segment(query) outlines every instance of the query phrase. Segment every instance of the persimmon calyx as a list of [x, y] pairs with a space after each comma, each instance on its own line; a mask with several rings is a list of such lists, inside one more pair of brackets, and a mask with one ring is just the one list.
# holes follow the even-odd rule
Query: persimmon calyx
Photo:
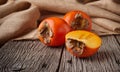
[[53, 33], [51, 29], [49, 28], [48, 24], [49, 23], [45, 21], [44, 24], [44, 25], [39, 32], [40, 32], [40, 36], [42, 36], [44, 40], [44, 43], [48, 44], [49, 42], [50, 44], [50, 38], [54, 37], [53, 36]]
[[84, 43], [81, 41], [76, 40], [72, 39], [68, 38], [70, 39], [67, 39], [66, 44], [67, 47], [72, 49], [72, 50], [75, 54], [80, 55], [83, 53], [85, 47], [85, 43]]
[[84, 18], [83, 18], [81, 14], [77, 13], [75, 16], [75, 18], [71, 23], [71, 25], [74, 30], [80, 30], [88, 28], [89, 24], [88, 20]]

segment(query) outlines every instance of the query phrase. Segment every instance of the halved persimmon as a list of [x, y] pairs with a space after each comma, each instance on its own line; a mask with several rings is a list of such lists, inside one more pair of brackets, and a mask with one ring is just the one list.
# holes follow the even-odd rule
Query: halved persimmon
[[91, 19], [86, 13], [79, 10], [74, 10], [76, 11], [71, 11], [65, 14], [63, 19], [68, 23], [73, 30], [85, 30], [90, 31], [91, 29], [92, 23]]
[[39, 33], [39, 37], [38, 35], [40, 41], [48, 46], [59, 46], [65, 43], [65, 36], [71, 29], [69, 25], [61, 18], [55, 17], [51, 17], [44, 19], [40, 24], [38, 28]]
[[88, 57], [96, 53], [99, 48], [100, 47], [102, 42], [100, 37], [97, 35], [91, 32], [83, 30], [75, 30], [77, 31], [72, 31], [66, 34], [66, 42], [65, 42], [67, 50], [72, 54], [77, 57]]

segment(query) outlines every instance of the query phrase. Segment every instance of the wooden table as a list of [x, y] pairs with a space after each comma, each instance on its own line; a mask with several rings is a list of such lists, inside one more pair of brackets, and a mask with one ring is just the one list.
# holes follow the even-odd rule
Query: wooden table
[[57, 47], [51, 48], [53, 47], [48, 47], [43, 44], [38, 40], [33, 40], [15, 41], [10, 41], [5, 44], [5, 45], [0, 48], [0, 72], [120, 72], [120, 35], [111, 35], [109, 36], [102, 36], [102, 45], [99, 50], [96, 54], [88, 58], [77, 58], [73, 56], [66, 50], [64, 46]]

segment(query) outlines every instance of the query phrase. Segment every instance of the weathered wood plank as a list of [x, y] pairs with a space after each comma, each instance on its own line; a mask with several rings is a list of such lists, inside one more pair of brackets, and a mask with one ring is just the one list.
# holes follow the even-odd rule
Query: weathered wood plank
[[64, 49], [60, 65], [59, 72], [120, 72], [120, 46], [117, 42], [114, 36], [105, 36], [103, 37], [102, 38], [102, 45], [99, 50], [96, 54], [88, 58], [77, 58], [71, 55], [68, 52], [64, 47]]
[[7, 43], [3, 46], [2, 47], [1, 49], [0, 47], [0, 72], [20, 72], [18, 71], [23, 72], [56, 72], [56, 71], [58, 67], [61, 53], [63, 46], [62, 47], [58, 47], [52, 48], [53, 47], [48, 47], [41, 43], [37, 40], [35, 41], [11, 41]]

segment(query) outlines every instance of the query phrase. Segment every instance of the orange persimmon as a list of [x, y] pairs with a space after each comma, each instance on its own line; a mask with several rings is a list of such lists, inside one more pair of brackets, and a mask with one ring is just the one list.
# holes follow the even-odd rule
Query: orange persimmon
[[63, 19], [69, 24], [73, 31], [74, 30], [85, 30], [90, 31], [92, 26], [92, 22], [90, 17], [84, 12], [77, 10], [73, 11], [71, 11], [65, 14]]
[[97, 35], [91, 32], [83, 30], [75, 30], [77, 31], [72, 31], [66, 34], [65, 39], [66, 37], [66, 43], [65, 41], [66, 47], [68, 51], [69, 52], [73, 55], [77, 57], [88, 57], [96, 53], [101, 45], [102, 42], [100, 37]]
[[44, 19], [40, 24], [38, 28], [39, 34], [38, 38], [39, 38], [40, 41], [48, 46], [59, 46], [65, 43], [65, 37], [66, 33], [68, 33], [71, 29], [69, 25], [61, 18], [55, 17], [51, 17]]

